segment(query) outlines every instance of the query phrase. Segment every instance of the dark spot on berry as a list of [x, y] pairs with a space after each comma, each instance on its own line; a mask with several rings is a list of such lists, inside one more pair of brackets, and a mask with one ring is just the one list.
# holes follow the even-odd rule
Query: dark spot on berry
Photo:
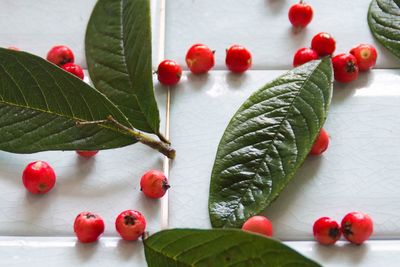
[[351, 223], [350, 222], [346, 222], [343, 230], [343, 234], [347, 236], [350, 235], [352, 235], [353, 234], [352, 229]]
[[96, 218], [96, 215], [95, 215], [91, 213], [87, 213], [86, 215], [85, 213], [85, 217], [88, 219], [92, 218]]
[[329, 235], [332, 239], [336, 239], [340, 233], [340, 229], [338, 228], [330, 228], [329, 231]]
[[125, 217], [124, 215], [124, 224], [127, 225], [135, 225], [136, 218], [135, 217], [130, 215], [126, 215]]
[[61, 60], [61, 65], [63, 65], [67, 63], [72, 63], [72, 59], [68, 57], [67, 58], [63, 58], [62, 62]]
[[355, 62], [354, 62], [351, 60], [347, 62], [346, 65], [346, 72], [350, 73], [355, 72], [356, 72], [356, 66]]
[[228, 256], [226, 256], [225, 259], [226, 261], [230, 261], [232, 259]]
[[163, 189], [166, 191], [170, 188], [170, 185], [169, 185], [167, 180], [165, 179], [163, 179], [162, 184]]

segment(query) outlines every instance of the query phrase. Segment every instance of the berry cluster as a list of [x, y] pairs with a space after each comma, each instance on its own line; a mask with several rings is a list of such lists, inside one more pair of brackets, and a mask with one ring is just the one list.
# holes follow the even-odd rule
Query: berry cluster
[[[359, 71], [367, 71], [375, 66], [377, 58], [377, 54], [376, 50], [372, 45], [366, 44], [359, 44], [351, 49], [348, 53], [343, 53], [336, 55], [332, 58], [332, 62], [334, 70], [334, 76], [336, 81], [344, 83], [350, 82], [357, 79]], [[301, 48], [295, 53], [293, 61], [293, 66], [296, 67], [312, 60], [318, 59], [319, 57], [332, 56], [336, 48], [336, 41], [331, 35], [325, 32], [321, 32], [314, 36], [311, 42], [311, 48]], [[292, 25], [297, 28], [302, 28], [307, 26], [311, 22], [313, 15], [313, 11], [312, 7], [301, 0], [300, 3], [293, 5], [289, 10], [289, 19]]]
[[[342, 234], [350, 242], [357, 245], [360, 245], [364, 242], [369, 239], [373, 232], [373, 223], [371, 217], [365, 213], [357, 212], [350, 212], [341, 220], [341, 226], [334, 220], [328, 217], [322, 217], [315, 221], [313, 228], [313, 233], [315, 240], [324, 245], [333, 245], [339, 240]], [[273, 232], [272, 222], [263, 216], [252, 216], [242, 226], [242, 230], [251, 232], [267, 236], [272, 238]]]
[[[366, 44], [359, 44], [351, 49], [348, 53], [343, 53], [333, 56], [332, 61], [335, 80], [342, 83], [350, 82], [356, 80], [360, 71], [367, 71], [376, 65], [377, 55], [376, 49], [372, 45]], [[314, 36], [311, 43], [311, 48], [301, 48], [295, 53], [293, 61], [293, 66], [296, 67], [312, 60], [318, 59], [319, 57], [332, 56], [336, 48], [336, 42], [330, 34], [322, 32]]]
[[[44, 194], [48, 192], [55, 186], [56, 180], [56, 175], [54, 170], [47, 162], [41, 161], [36, 161], [28, 164], [24, 170], [22, 176], [23, 184], [28, 191], [34, 194]], [[96, 241], [103, 232], [105, 227], [103, 219], [97, 214], [90, 212], [81, 212], [76, 218], [74, 224], [74, 231], [79, 241], [86, 243]], [[136, 240], [144, 233], [146, 225], [146, 221], [144, 217], [140, 212], [133, 210], [127, 210], [119, 214], [115, 222], [115, 226], [117, 231], [124, 240]], [[157, 170], [150, 170], [143, 175], [140, 182], [140, 187], [145, 196], [155, 199], [159, 199], [165, 195], [166, 191], [170, 188], [167, 177], [161, 172]]]
[[[82, 80], [84, 80], [84, 74], [83, 69], [79, 65], [74, 63], [75, 57], [73, 51], [68, 47], [64, 45], [59, 45], [53, 47], [48, 51], [46, 59], [50, 62], [60, 67], [64, 70], [72, 74]], [[98, 153], [98, 151], [90, 151], [76, 150], [77, 154], [83, 157], [89, 158], [92, 157]]]
[[[335, 56], [332, 59], [335, 80], [339, 82], [346, 83], [357, 79], [359, 71], [368, 71], [376, 65], [377, 55], [376, 49], [372, 45], [364, 44], [359, 44], [351, 49], [348, 53], [342, 53]], [[332, 56], [336, 49], [336, 41], [329, 33], [321, 32], [313, 36], [310, 48], [306, 47], [300, 48], [295, 54], [293, 60], [293, 66], [297, 67], [310, 61], [318, 59], [321, 57]], [[289, 19], [293, 26], [303, 28], [307, 26], [311, 22], [313, 15], [313, 8], [309, 5], [300, 0], [300, 3], [293, 5], [289, 10]], [[322, 128], [310, 152], [311, 155], [320, 155], [326, 150], [329, 144], [329, 134]]]
[[62, 45], [57, 45], [59, 46], [55, 46], [48, 51], [46, 59], [50, 62], [60, 67], [66, 71], [74, 75], [82, 80], [84, 79], [84, 73], [81, 67], [78, 65], [74, 63], [75, 59], [74, 54], [71, 49], [66, 46]]
[[[213, 51], [207, 46], [203, 44], [193, 44], [187, 52], [185, 59], [188, 69], [194, 74], [202, 74], [206, 73], [214, 67], [215, 63], [215, 59], [214, 57], [215, 51]], [[231, 72], [238, 73], [243, 73], [251, 67], [252, 63], [252, 56], [248, 49], [239, 45], [233, 45], [228, 49], [226, 51], [226, 57], [225, 62], [226, 66]], [[165, 60], [160, 63], [156, 72], [159, 82], [164, 85], [171, 86], [175, 85], [179, 82], [182, 75], [182, 69], [179, 64], [172, 60]]]
[[[104, 232], [105, 228], [105, 224], [103, 219], [97, 214], [90, 212], [80, 212], [77, 216], [74, 222], [73, 228], [78, 240], [83, 243], [89, 243], [97, 241], [100, 236]], [[125, 210], [118, 215], [115, 221], [115, 227], [121, 238], [127, 241], [134, 241], [138, 239], [142, 236], [145, 230], [146, 226], [146, 221], [144, 216], [139, 212], [135, 210]]]
[[[146, 221], [144, 216], [139, 211], [133, 210], [126, 210], [118, 215], [115, 221], [115, 227], [121, 238], [127, 241], [134, 241], [144, 234], [146, 226]], [[105, 228], [103, 219], [99, 215], [89, 212], [82, 212], [76, 217], [74, 225], [74, 231], [79, 241], [85, 243], [97, 241], [99, 237], [104, 231]], [[161, 172], [157, 170], [150, 170], [143, 175], [140, 182], [141, 191], [149, 198], [158, 199], [164, 196], [166, 192], [170, 187], [166, 176]]]
[[348, 241], [356, 245], [360, 245], [364, 242], [369, 239], [373, 232], [373, 222], [370, 216], [364, 213], [360, 212], [350, 212], [343, 218], [341, 222], [341, 226], [334, 220], [328, 217], [322, 217], [315, 221], [313, 228], [313, 232], [315, 240], [324, 245], [332, 245], [336, 243], [340, 238], [342, 234]]

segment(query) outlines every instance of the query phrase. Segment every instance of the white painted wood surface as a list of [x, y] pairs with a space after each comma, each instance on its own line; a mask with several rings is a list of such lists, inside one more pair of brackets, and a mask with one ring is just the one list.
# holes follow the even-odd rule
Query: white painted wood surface
[[[378, 70], [362, 75], [358, 81], [347, 86], [336, 85], [331, 111], [326, 126], [331, 135], [331, 147], [322, 157], [308, 159], [292, 183], [266, 213], [274, 223], [276, 237], [289, 241], [289, 245], [317, 260], [325, 266], [396, 266], [400, 258], [400, 243], [389, 239], [400, 239], [400, 206], [399, 187], [400, 111], [399, 70], [386, 70], [400, 67], [399, 62], [373, 39], [365, 22], [369, 0], [307, 1], [315, 7], [315, 18], [307, 29], [294, 35], [286, 18], [288, 6], [297, 1], [272, 0], [236, 1], [184, 0], [167, 0], [165, 56], [183, 63], [186, 50], [193, 43], [202, 42], [217, 50], [217, 70], [201, 77], [185, 73], [180, 85], [173, 89], [171, 115], [171, 139], [178, 152], [176, 160], [172, 163], [169, 214], [171, 227], [210, 227], [207, 206], [209, 179], [218, 142], [232, 114], [250, 93], [291, 67], [292, 55], [297, 48], [308, 45], [313, 35], [322, 30], [333, 34], [338, 44], [338, 51], [346, 51], [354, 44], [365, 42], [377, 45], [379, 53]], [[50, 152], [28, 155], [19, 155], [0, 152], [0, 266], [24, 266], [28, 264], [71, 266], [145, 266], [141, 242], [129, 243], [119, 240], [114, 229], [114, 218], [120, 211], [130, 208], [138, 209], [146, 215], [150, 232], [160, 230], [160, 202], [145, 199], [140, 193], [138, 183], [141, 174], [151, 168], [162, 169], [162, 156], [139, 144], [123, 148], [99, 153], [94, 160], [81, 160], [72, 152]], [[14, 46], [44, 57], [50, 47], [57, 44], [66, 44], [74, 50], [77, 62], [85, 68], [84, 45], [85, 27], [96, 0], [1, 0], [0, 5], [0, 47]], [[317, 217], [327, 215], [340, 220], [345, 213], [354, 210], [369, 212], [375, 220], [374, 240], [363, 246], [351, 246], [341, 243], [333, 248], [322, 247], [310, 241], [312, 223]], [[37, 159], [47, 160], [54, 166], [59, 178], [56, 188], [46, 196], [36, 197], [26, 193], [19, 178], [26, 163]], [[86, 246], [75, 242], [72, 229], [74, 217], [82, 210], [91, 210], [100, 213], [106, 221], [106, 237], [96, 244]], [[241, 76], [233, 75], [224, 71], [224, 48], [233, 43], [241, 43], [251, 49], [254, 57], [254, 69]], [[157, 63], [158, 0], [153, 0], [153, 66]], [[155, 82], [155, 88], [163, 122], [165, 105], [165, 89]]]

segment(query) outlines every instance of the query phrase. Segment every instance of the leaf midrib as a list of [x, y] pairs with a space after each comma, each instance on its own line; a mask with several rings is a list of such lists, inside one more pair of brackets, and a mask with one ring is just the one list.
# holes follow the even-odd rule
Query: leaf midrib
[[[290, 113], [289, 112], [293, 107], [293, 105], [295, 101], [305, 86], [305, 85], [309, 80], [314, 73], [323, 62], [323, 60], [321, 60], [319, 64], [317, 64], [310, 74], [305, 80], [303, 84], [293, 98], [293, 99], [288, 107], [287, 113], [279, 124], [277, 131], [276, 131], [272, 140], [267, 146], [268, 147], [264, 150], [268, 152], [276, 140], [278, 134], [281, 130], [281, 128], [283, 124], [287, 119]], [[238, 206], [238, 204], [234, 204], [235, 207], [233, 211], [227, 218], [228, 219], [224, 221], [229, 221], [236, 211]], [[247, 192], [246, 190], [245, 192], [241, 194], [239, 198], [236, 198], [237, 202], [237, 203], [241, 202], [243, 197]], [[265, 162], [265, 155], [269, 153], [265, 152], [262, 157], [264, 160], [263, 160], [257, 165], [261, 166], [263, 162]], [[261, 167], [258, 167], [257, 171], [255, 172], [254, 177], [256, 177], [259, 173], [261, 171]], [[270, 173], [268, 164], [264, 164], [268, 167], [268, 172]], [[228, 224], [226, 223], [223, 225], [225, 226]], [[271, 88], [269, 88], [265, 90], [269, 90]], [[267, 202], [268, 200], [270, 198], [267, 198]], [[272, 194], [272, 189], [271, 192]]]
[[[92, 122], [89, 120], [75, 117], [71, 117], [61, 114], [47, 110], [45, 110], [38, 108], [27, 106], [17, 104], [8, 102], [1, 98], [0, 103], [13, 107], [15, 107], [23, 109], [27, 109], [32, 110], [37, 112], [46, 113], [50, 115], [56, 116], [68, 119], [74, 121], [72, 120], [83, 122]], [[108, 126], [106, 124], [102, 124], [98, 123], [100, 124], [95, 124], [99, 127], [110, 130], [129, 136], [129, 135], [122, 131], [114, 127]]]
[[[50, 76], [57, 85], [61, 93], [68, 104], [67, 105], [71, 112], [73, 116], [69, 116], [62, 114], [30, 106], [28, 106], [28, 100], [27, 102], [24, 92], [20, 88], [19, 84], [15, 81], [13, 76], [8, 73], [4, 66], [0, 65], [4, 71], [19, 89], [26, 105], [21, 105], [5, 101], [2, 95], [0, 95], [0, 103], [13, 107], [32, 110], [37, 112], [46, 113], [51, 115], [60, 117], [65, 118], [69, 120], [74, 120], [84, 122], [90, 122], [89, 120], [75, 117], [68, 99], [61, 88], [58, 83], [47, 69], [42, 66], [38, 61], [37, 65]], [[47, 108], [49, 108], [46, 98], [40, 86], [34, 76], [26, 66], [20, 62], [19, 58], [15, 58], [16, 62], [29, 73], [35, 82], [38, 87], [41, 94], [45, 102]], [[100, 127], [106, 129], [115, 131], [125, 135], [127, 134], [116, 128], [102, 124], [96, 124]], [[82, 98], [85, 102], [92, 117], [93, 115], [91, 110], [86, 100], [87, 99]], [[71, 81], [67, 80], [69, 83]]]

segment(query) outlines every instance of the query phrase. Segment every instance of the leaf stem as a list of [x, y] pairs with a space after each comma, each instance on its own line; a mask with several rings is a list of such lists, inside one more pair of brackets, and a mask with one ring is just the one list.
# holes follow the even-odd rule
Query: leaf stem
[[135, 138], [140, 142], [152, 148], [157, 150], [169, 158], [174, 159], [175, 157], [176, 151], [173, 149], [167, 144], [163, 142], [158, 141], [140, 132], [133, 129], [127, 127], [121, 124], [117, 121], [110, 115], [106, 119], [111, 122], [117, 127], [122, 130], [127, 132], [127, 133]]
[[168, 144], [172, 144], [171, 143], [162, 133], [158, 133], [156, 134], [161, 141]]
[[156, 140], [134, 129], [132, 129], [122, 124], [116, 120], [110, 115], [108, 115], [106, 120], [88, 121], [77, 121], [76, 124], [78, 126], [97, 124], [111, 123], [119, 129], [125, 132], [129, 135], [133, 137], [138, 141], [152, 148], [157, 150], [166, 156], [171, 159], [175, 159], [176, 151], [170, 147], [169, 142], [166, 138], [161, 135], [157, 134], [161, 141]]

